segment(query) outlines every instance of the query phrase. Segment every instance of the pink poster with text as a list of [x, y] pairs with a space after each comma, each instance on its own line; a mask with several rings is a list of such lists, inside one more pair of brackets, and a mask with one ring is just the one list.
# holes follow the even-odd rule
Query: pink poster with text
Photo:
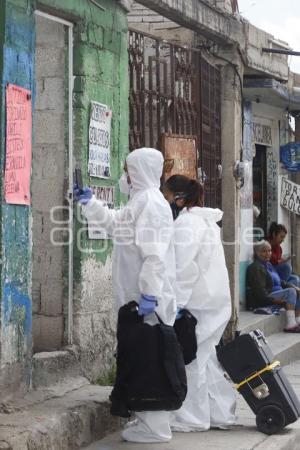
[[30, 182], [32, 149], [32, 110], [31, 91], [15, 85], [9, 84], [6, 89], [6, 150], [5, 173], [4, 189], [6, 202], [10, 204], [30, 205]]

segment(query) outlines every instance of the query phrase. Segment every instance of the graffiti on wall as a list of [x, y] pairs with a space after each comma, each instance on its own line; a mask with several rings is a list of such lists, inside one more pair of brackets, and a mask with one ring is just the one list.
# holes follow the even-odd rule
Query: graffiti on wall
[[282, 177], [281, 190], [281, 195], [280, 202], [281, 206], [282, 206], [290, 211], [299, 215], [300, 215], [300, 185], [294, 183], [286, 178]]
[[273, 153], [272, 148], [268, 148], [266, 153], [267, 169], [267, 227], [270, 227], [271, 222], [276, 221], [277, 217], [277, 197], [278, 191], [277, 182], [278, 164], [276, 159]]
[[245, 161], [244, 164], [244, 184], [240, 191], [240, 205], [242, 209], [252, 209], [253, 199], [253, 187], [252, 166], [252, 161]]
[[31, 306], [31, 302], [30, 298], [27, 294], [23, 294], [19, 288], [10, 283], [6, 283], [4, 287], [3, 310], [2, 345], [2, 352], [1, 363], [3, 364], [11, 362], [21, 361], [26, 353], [31, 348], [31, 331], [32, 327]]

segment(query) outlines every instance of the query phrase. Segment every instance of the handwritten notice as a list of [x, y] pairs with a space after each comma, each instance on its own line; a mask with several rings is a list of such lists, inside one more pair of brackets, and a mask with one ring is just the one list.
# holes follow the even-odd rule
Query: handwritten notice
[[281, 195], [280, 202], [281, 206], [298, 215], [300, 215], [300, 185], [296, 184], [289, 180], [283, 177], [282, 179], [281, 188]]
[[93, 192], [96, 198], [105, 202], [110, 209], [114, 209], [115, 197], [115, 187], [113, 186], [90, 186], [93, 190]]
[[[115, 201], [115, 186], [90, 186], [93, 190], [94, 194], [97, 199], [105, 202], [109, 209], [113, 209]], [[105, 229], [102, 229], [101, 227], [93, 225], [93, 223], [88, 223], [88, 235], [89, 239], [108, 239], [110, 238]]]
[[112, 112], [106, 105], [93, 101], [91, 104], [91, 116], [89, 128], [89, 158], [88, 171], [91, 176], [101, 178], [110, 178], [111, 175], [110, 170], [110, 152], [111, 130], [111, 124]]
[[30, 180], [32, 149], [32, 116], [31, 93], [30, 91], [15, 85], [9, 84], [6, 89], [6, 115], [7, 119], [6, 132], [6, 153], [5, 172], [4, 189], [6, 202], [10, 204], [30, 205]]

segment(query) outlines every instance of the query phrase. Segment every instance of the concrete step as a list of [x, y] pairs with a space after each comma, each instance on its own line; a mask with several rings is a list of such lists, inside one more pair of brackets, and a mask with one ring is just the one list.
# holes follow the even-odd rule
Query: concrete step
[[[237, 425], [233, 426], [230, 430], [216, 430], [212, 429], [206, 432], [182, 433], [173, 433], [173, 440], [169, 443], [156, 445], [154, 444], [135, 444], [122, 442], [119, 431], [86, 447], [82, 447], [82, 450], [153, 450], [231, 450], [234, 448], [236, 450], [299, 450], [300, 434], [300, 420], [288, 426], [279, 434], [268, 436], [259, 432], [256, 427], [255, 420], [255, 416], [241, 395], [237, 395]], [[292, 364], [284, 368], [284, 370], [291, 382], [298, 396], [300, 396], [300, 361], [297, 361]]]
[[244, 311], [240, 313], [238, 330], [239, 329], [243, 334], [255, 329], [260, 329], [265, 335], [276, 359], [280, 361], [282, 365], [286, 365], [296, 360], [300, 359], [300, 333], [295, 333], [295, 334], [283, 332], [285, 324], [285, 311], [281, 312], [280, 316], [270, 315], [260, 315]]
[[278, 333], [282, 331], [285, 325], [285, 313], [284, 311], [280, 313], [280, 316], [272, 315], [268, 315], [254, 314], [253, 312], [245, 311], [241, 311], [239, 317], [238, 325], [238, 329], [245, 333], [255, 329], [259, 329], [263, 332], [265, 336], [269, 336], [275, 333]]
[[282, 332], [278, 333], [272, 335], [267, 338], [267, 340], [274, 354], [275, 358], [281, 362], [281, 365], [287, 365], [295, 361], [300, 359], [300, 333], [286, 333]]
[[61, 351], [45, 352], [37, 353], [33, 355], [33, 365], [32, 384], [34, 389], [55, 384], [61, 382], [67, 377], [73, 378], [81, 375], [79, 361], [79, 357], [75, 347], [69, 347]]
[[15, 450], [76, 450], [106, 436], [108, 433], [112, 433], [120, 428], [122, 424], [120, 419], [111, 416], [109, 412], [109, 396], [111, 388], [92, 385], [84, 378], [69, 379], [61, 384], [57, 384], [50, 389], [33, 391], [24, 398], [6, 405], [0, 405], [0, 449]]
[[[104, 450], [133, 449], [133, 445], [120, 442], [120, 433], [103, 438], [108, 434], [120, 428], [122, 421], [111, 416], [109, 412], [109, 402], [108, 398], [111, 388], [90, 385], [86, 379], [80, 377], [78, 358], [76, 351], [72, 348], [57, 352], [45, 352], [34, 355], [34, 363], [33, 384], [36, 390], [31, 392], [27, 398], [16, 406], [6, 408], [5, 412], [10, 411], [10, 414], [0, 414], [1, 439], [10, 444], [7, 449], [22, 450], [76, 450], [80, 448], [86, 448]], [[239, 329], [246, 332], [259, 328], [264, 332], [275, 355], [283, 364], [287, 364], [296, 358], [300, 358], [300, 335], [280, 332], [284, 328], [285, 318], [284, 313], [279, 316], [256, 315], [248, 312], [242, 312], [239, 321]], [[229, 440], [229, 432], [219, 430], [215, 436], [205, 433], [205, 443], [203, 440], [203, 449], [218, 449], [222, 450], [232, 448], [245, 450], [254, 448], [258, 449], [270, 439], [256, 431], [254, 414], [240, 397], [239, 399], [238, 424]], [[197, 435], [197, 450], [202, 447], [198, 445], [204, 438], [203, 434], [190, 434], [182, 436], [176, 433], [172, 445], [172, 450], [184, 446], [189, 450], [194, 450], [194, 439]], [[151, 446], [143, 445], [143, 450], [156, 450], [152, 443]], [[245, 427], [247, 427], [247, 438], [245, 442]], [[159, 444], [160, 450], [164, 449], [164, 444]], [[165, 448], [170, 450], [170, 445], [165, 444]], [[289, 444], [292, 450], [292, 441], [288, 440]]]

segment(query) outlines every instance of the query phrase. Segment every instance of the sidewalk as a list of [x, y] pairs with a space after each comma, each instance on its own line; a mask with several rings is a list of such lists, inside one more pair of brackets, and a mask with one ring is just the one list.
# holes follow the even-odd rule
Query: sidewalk
[[[116, 433], [85, 448], [87, 450], [203, 450], [292, 450], [300, 450], [300, 419], [295, 423], [288, 426], [279, 435], [267, 436], [257, 431], [255, 423], [255, 417], [242, 397], [239, 394], [238, 398], [237, 421], [237, 425], [230, 430], [223, 431], [219, 430], [212, 430], [200, 433], [174, 433], [172, 441], [166, 444], [136, 444], [121, 442], [120, 433]], [[300, 362], [299, 360], [283, 368], [300, 398]]]

